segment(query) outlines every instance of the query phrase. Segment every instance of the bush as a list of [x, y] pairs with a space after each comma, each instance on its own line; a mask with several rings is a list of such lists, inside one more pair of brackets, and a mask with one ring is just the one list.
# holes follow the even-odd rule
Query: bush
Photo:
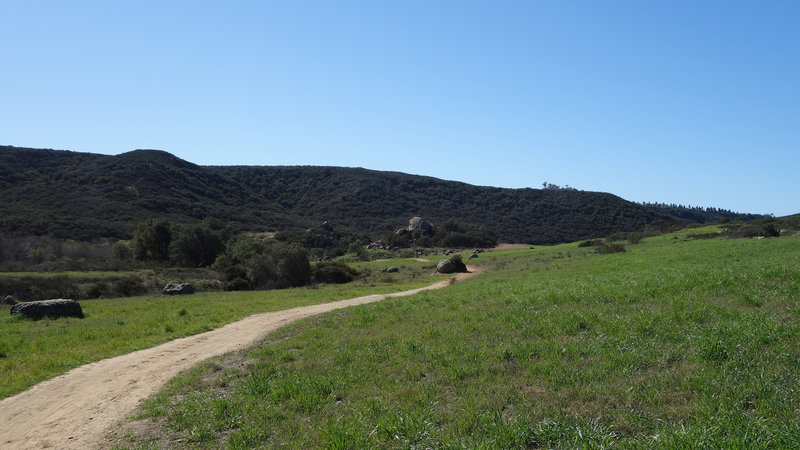
[[764, 225], [763, 230], [763, 236], [768, 237], [778, 237], [780, 236], [780, 232], [776, 228], [774, 224], [772, 223], [768, 223]]
[[238, 291], [247, 290], [251, 289], [251, 285], [249, 281], [243, 278], [236, 278], [228, 281], [223, 284], [223, 289], [227, 291]]
[[601, 239], [590, 239], [592, 240], [587, 240], [582, 242], [578, 244], [578, 247], [593, 247], [605, 245]]
[[225, 271], [226, 284], [224, 288], [230, 290], [235, 287], [237, 291], [245, 286], [244, 282], [235, 280], [244, 280], [249, 288], [276, 289], [306, 285], [310, 281], [312, 273], [307, 252], [298, 245], [277, 241], [265, 241], [242, 236], [231, 243], [224, 257], [219, 257], [214, 266], [216, 270]]
[[109, 291], [108, 285], [105, 281], [97, 281], [90, 284], [86, 289], [85, 294], [86, 298], [99, 298], [107, 296]]
[[117, 241], [112, 247], [112, 257], [115, 261], [122, 262], [130, 262], [133, 258], [133, 253], [130, 247], [127, 243], [122, 241]]
[[637, 244], [641, 242], [644, 237], [644, 233], [640, 232], [632, 232], [628, 234], [627, 239], [630, 244]]
[[343, 262], [337, 261], [326, 261], [315, 264], [313, 268], [313, 276], [316, 281], [322, 283], [332, 283], [341, 284], [353, 281], [358, 275], [358, 271]]
[[112, 284], [111, 293], [116, 296], [128, 297], [132, 296], [141, 295], [147, 292], [147, 288], [144, 284], [143, 280], [137, 276], [129, 276], [115, 280]]
[[619, 243], [604, 243], [596, 247], [596, 252], [602, 254], [608, 254], [615, 253], [626, 252], [624, 245]]
[[212, 264], [218, 256], [225, 248], [225, 236], [219, 231], [213, 229], [205, 223], [198, 225], [190, 225], [178, 228], [169, 246], [170, 257], [173, 262], [184, 267], [199, 267], [208, 266]]

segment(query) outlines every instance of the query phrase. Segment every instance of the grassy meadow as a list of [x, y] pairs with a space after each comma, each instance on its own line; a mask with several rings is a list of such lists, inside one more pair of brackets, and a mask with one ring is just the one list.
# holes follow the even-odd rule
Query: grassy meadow
[[[369, 275], [348, 285], [328, 285], [269, 291], [225, 292], [207, 292], [184, 296], [155, 296], [86, 300], [80, 301], [85, 319], [68, 318], [33, 321], [9, 315], [9, 305], [0, 308], [0, 398], [11, 396], [39, 382], [53, 377], [83, 364], [153, 346], [181, 337], [208, 331], [252, 314], [344, 299], [375, 293], [387, 293], [424, 286], [442, 278], [442, 275], [431, 276], [435, 269], [433, 264], [405, 259], [391, 262], [401, 268], [400, 272], [392, 274], [378, 274], [371, 270], [372, 266], [381, 267], [380, 263], [373, 263], [364, 268]], [[105, 274], [71, 273], [70, 276], [101, 277]], [[37, 275], [42, 277], [67, 275]]]
[[800, 238], [750, 239], [713, 239], [714, 227], [648, 238], [621, 253], [601, 255], [575, 244], [487, 253], [472, 261], [490, 269], [486, 274], [449, 288], [342, 310], [304, 320], [272, 333], [262, 344], [248, 350], [215, 358], [179, 376], [160, 394], [146, 402], [137, 418], [115, 436], [117, 446], [135, 448], [249, 448], [269, 446], [345, 448], [412, 447], [416, 448], [621, 447], [705, 447], [720, 448], [793, 447], [800, 438]]

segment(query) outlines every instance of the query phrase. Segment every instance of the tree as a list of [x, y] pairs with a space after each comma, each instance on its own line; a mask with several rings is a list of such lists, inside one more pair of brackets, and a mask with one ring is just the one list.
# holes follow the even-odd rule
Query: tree
[[214, 230], [205, 222], [201, 224], [184, 226], [180, 228], [174, 233], [175, 235], [170, 244], [169, 251], [171, 260], [178, 265], [189, 267], [201, 267], [211, 265], [220, 253], [224, 251], [225, 247], [225, 236], [222, 230]]
[[215, 269], [225, 272], [227, 282], [232, 283], [236, 289], [240, 289], [246, 285], [251, 288], [274, 289], [292, 287], [305, 285], [310, 281], [312, 272], [307, 253], [303, 248], [296, 244], [291, 244], [273, 240], [265, 241], [254, 239], [244, 235], [233, 240], [229, 245], [225, 254], [216, 260]]
[[133, 255], [132, 251], [130, 247], [127, 243], [122, 241], [117, 241], [112, 247], [112, 258], [116, 261], [124, 263], [129, 262], [133, 259]]
[[134, 258], [143, 261], [167, 261], [169, 258], [169, 248], [172, 238], [172, 224], [168, 221], [164, 219], [153, 219], [151, 218], [139, 224], [133, 235], [131, 243]]

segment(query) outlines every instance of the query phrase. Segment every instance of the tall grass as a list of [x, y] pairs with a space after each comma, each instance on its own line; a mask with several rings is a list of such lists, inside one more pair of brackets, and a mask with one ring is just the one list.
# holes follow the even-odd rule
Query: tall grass
[[575, 244], [481, 255], [481, 262], [495, 269], [483, 276], [444, 290], [352, 308], [301, 321], [272, 334], [269, 341], [248, 351], [218, 359], [191, 370], [146, 404], [142, 415], [160, 420], [134, 437], [133, 444], [244, 448], [267, 446], [355, 448], [380, 447], [578, 447], [591, 446], [670, 447], [789, 447], [800, 440], [800, 391], [797, 383], [800, 361], [800, 239], [736, 240], [690, 240], [686, 232], [646, 239], [621, 254], [598, 255]]

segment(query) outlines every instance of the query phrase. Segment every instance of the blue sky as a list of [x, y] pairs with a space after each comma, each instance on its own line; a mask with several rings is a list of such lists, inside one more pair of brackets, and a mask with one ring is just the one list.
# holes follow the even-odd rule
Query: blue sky
[[632, 201], [657, 201], [780, 215], [799, 213], [800, 161], [800, 2], [674, 1], [393, 1], [224, 1], [31, 1], [0, 2], [0, 144], [116, 154], [139, 148], [162, 149], [194, 163], [206, 165], [329, 165], [400, 171], [481, 185], [540, 188], [544, 181], [585, 190], [610, 192]]

